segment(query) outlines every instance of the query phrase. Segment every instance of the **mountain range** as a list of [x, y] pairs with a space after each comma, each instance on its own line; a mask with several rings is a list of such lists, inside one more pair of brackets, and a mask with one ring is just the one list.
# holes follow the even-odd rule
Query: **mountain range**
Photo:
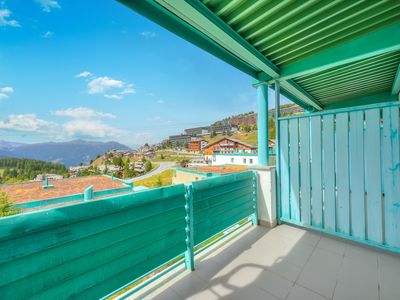
[[52, 162], [64, 163], [67, 166], [75, 166], [81, 163], [86, 164], [95, 159], [99, 155], [101, 155], [112, 149], [125, 150], [131, 150], [131, 148], [127, 146], [114, 141], [106, 142], [97, 142], [80, 140], [76, 140], [65, 142], [52, 142], [28, 144], [17, 143], [0, 140], [0, 158], [4, 157], [27, 158]]

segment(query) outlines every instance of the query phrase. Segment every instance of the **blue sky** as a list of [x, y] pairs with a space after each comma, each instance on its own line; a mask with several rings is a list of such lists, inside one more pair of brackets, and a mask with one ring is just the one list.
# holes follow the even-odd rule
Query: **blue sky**
[[92, 0], [9, 0], [0, 2], [0, 139], [22, 142], [62, 141], [80, 138], [105, 141], [114, 140], [130, 145], [159, 142], [171, 134], [180, 134], [184, 128], [207, 125], [219, 119], [235, 114], [256, 110], [256, 90], [251, 86], [252, 78], [162, 28], [115, 1], [109, 0], [98, 1]]

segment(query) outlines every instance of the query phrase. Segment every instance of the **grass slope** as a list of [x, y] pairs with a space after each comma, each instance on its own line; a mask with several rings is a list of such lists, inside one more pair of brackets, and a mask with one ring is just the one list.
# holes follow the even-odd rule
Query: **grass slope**
[[172, 184], [173, 170], [171, 169], [167, 169], [169, 170], [164, 171], [161, 173], [145, 179], [137, 181], [135, 181], [134, 185], [137, 186], [145, 186], [149, 188], [155, 188], [163, 186], [168, 186]]

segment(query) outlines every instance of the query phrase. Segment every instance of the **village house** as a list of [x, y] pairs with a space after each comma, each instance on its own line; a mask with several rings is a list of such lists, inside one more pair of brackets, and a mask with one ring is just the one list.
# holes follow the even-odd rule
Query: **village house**
[[180, 135], [175, 135], [169, 136], [169, 140], [174, 147], [183, 146], [188, 145], [191, 139], [191, 137], [190, 135], [182, 134]]
[[189, 143], [188, 146], [188, 150], [194, 152], [199, 152], [203, 150], [203, 149], [207, 147], [208, 143], [208, 142], [202, 139], [196, 138], [192, 138]]
[[63, 177], [62, 175], [54, 174], [39, 174], [32, 180], [35, 181], [42, 181], [46, 179], [47, 178], [49, 180], [58, 180], [63, 179]]
[[257, 151], [257, 147], [248, 143], [243, 142], [237, 139], [226, 137], [223, 138], [208, 145], [204, 150], [204, 154], [207, 156], [212, 155], [218, 153], [224, 153], [224, 154], [237, 152], [250, 153], [254, 153]]
[[185, 129], [184, 132], [185, 135], [196, 136], [202, 136], [209, 135], [211, 130], [211, 127], [209, 126], [202, 126], [204, 127], [200, 127]]

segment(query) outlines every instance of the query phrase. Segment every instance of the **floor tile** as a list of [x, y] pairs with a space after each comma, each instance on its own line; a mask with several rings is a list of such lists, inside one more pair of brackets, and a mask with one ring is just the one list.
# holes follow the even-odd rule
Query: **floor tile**
[[400, 299], [400, 255], [392, 255], [384, 253], [380, 253], [378, 256], [378, 278], [380, 290], [380, 300], [396, 300]]
[[355, 285], [359, 283], [363, 283], [367, 285], [378, 285], [378, 266], [377, 261], [373, 260], [367, 261], [355, 259], [354, 258], [344, 257], [343, 261], [340, 268], [338, 275], [338, 281], [351, 283]]
[[367, 284], [361, 280], [352, 280], [351, 282], [347, 281], [339, 281], [335, 289], [333, 299], [336, 300], [361, 299], [364, 300], [378, 300], [379, 298], [378, 287], [378, 283], [369, 283]]
[[286, 299], [293, 285], [293, 282], [290, 281], [281, 276], [267, 270], [265, 270], [259, 275], [258, 279], [255, 284], [260, 288], [264, 290], [281, 299]]
[[177, 282], [173, 284], [172, 289], [180, 296], [185, 299], [189, 297], [197, 294], [202, 291], [206, 289], [207, 285], [207, 283], [203, 280], [201, 279], [193, 272], [187, 275], [181, 279]]
[[289, 297], [288, 296], [287, 300], [326, 300], [329, 298], [326, 298], [305, 288], [298, 285], [295, 285], [291, 291]]
[[344, 254], [346, 249], [347, 243], [343, 241], [338, 240], [333, 238], [326, 237], [322, 237], [317, 245], [318, 249], [322, 249], [333, 252], [337, 254], [342, 255]]
[[209, 289], [205, 289], [207, 290], [203, 290], [195, 294], [185, 298], [185, 299], [190, 300], [216, 300], [220, 299], [220, 297]]
[[248, 287], [246, 288], [238, 289], [233, 291], [228, 297], [230, 298], [228, 299], [239, 300], [269, 300], [279, 300], [279, 298], [277, 298], [271, 294], [257, 287]]
[[329, 298], [333, 297], [333, 292], [337, 281], [337, 277], [342, 261], [343, 257], [339, 255], [320, 249], [316, 249], [310, 258], [303, 270], [297, 282], [300, 285], [318, 293], [319, 294]]
[[268, 267], [268, 270], [279, 275], [288, 280], [294, 282], [296, 281], [300, 274], [302, 269], [299, 267], [283, 259], [279, 261], [278, 261], [274, 264]]
[[218, 273], [221, 269], [221, 265], [217, 264], [214, 259], [208, 259], [197, 263], [197, 265], [195, 262], [195, 269], [196, 275], [205, 281], [209, 281], [218, 274]]
[[178, 294], [171, 289], [167, 289], [160, 293], [154, 293], [147, 296], [143, 298], [138, 298], [136, 299], [153, 300], [184, 300]]
[[345, 256], [356, 259], [356, 260], [367, 261], [377, 260], [377, 252], [371, 248], [371, 249], [365, 246], [365, 247], [361, 245], [359, 246], [354, 243], [348, 243], [346, 247], [345, 254]]
[[306, 264], [310, 257], [314, 249], [314, 247], [309, 244], [300, 242], [298, 242], [298, 243], [289, 248], [286, 249], [285, 258], [285, 260], [287, 260], [297, 266], [302, 267]]

